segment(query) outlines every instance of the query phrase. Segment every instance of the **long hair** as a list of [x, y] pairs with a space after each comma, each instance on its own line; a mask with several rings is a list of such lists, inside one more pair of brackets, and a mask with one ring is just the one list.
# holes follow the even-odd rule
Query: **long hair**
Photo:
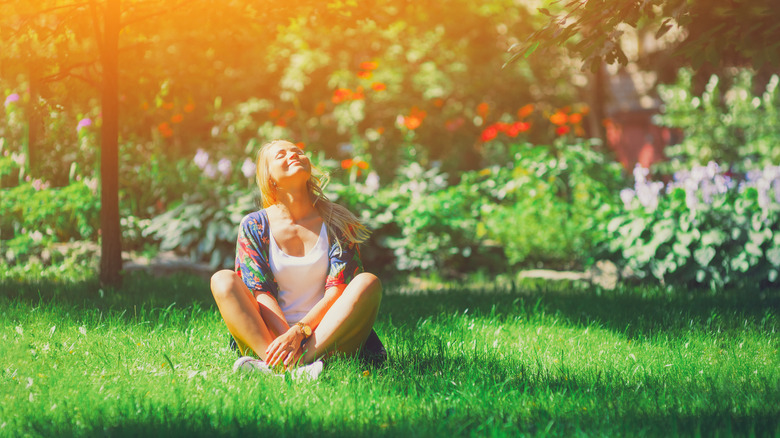
[[[341, 238], [345, 239], [350, 243], [361, 243], [367, 240], [370, 234], [368, 230], [354, 214], [344, 207], [329, 200], [323, 191], [329, 180], [328, 174], [311, 165], [310, 177], [307, 183], [307, 191], [312, 203], [325, 223], [328, 234], [332, 242], [337, 242], [341, 250]], [[268, 165], [267, 152], [272, 146], [282, 143], [293, 144], [285, 140], [273, 140], [263, 145], [258, 152], [256, 162], [256, 181], [261, 194], [262, 206], [266, 208], [278, 202], [276, 191], [271, 181]]]

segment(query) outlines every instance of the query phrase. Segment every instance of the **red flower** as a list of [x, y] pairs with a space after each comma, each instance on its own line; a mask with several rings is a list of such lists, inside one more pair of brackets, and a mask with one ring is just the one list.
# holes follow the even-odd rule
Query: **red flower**
[[508, 123], [501, 122], [497, 122], [493, 124], [493, 127], [499, 132], [501, 132], [506, 133], [510, 126]]
[[374, 70], [378, 67], [378, 63], [376, 62], [363, 62], [360, 64], [360, 68], [364, 70], [368, 70], [369, 71]]
[[561, 136], [566, 134], [570, 132], [570, 127], [566, 125], [562, 125], [564, 126], [559, 126], [555, 131], [557, 135]]
[[334, 91], [332, 98], [332, 103], [338, 103], [342, 102], [351, 98], [353, 93], [351, 89], [339, 88]]
[[346, 159], [341, 161], [341, 167], [345, 169], [350, 169], [354, 164], [352, 159]]
[[496, 125], [491, 125], [482, 131], [481, 136], [480, 138], [482, 142], [487, 142], [496, 138], [496, 137], [498, 133], [498, 129], [494, 126]]
[[279, 117], [281, 113], [279, 109], [275, 109], [271, 111], [270, 110], [269, 117], [272, 118], [277, 118]]
[[444, 103], [444, 99], [440, 98], [435, 98], [433, 101], [434, 106], [438, 107], [439, 108], [443, 107]]
[[373, 90], [378, 91], [383, 91], [386, 89], [386, 85], [384, 83], [380, 82], [373, 82], [371, 86]]
[[295, 145], [302, 149], [305, 149], [305, 143], [303, 142], [298, 142], [296, 143], [295, 144]]
[[516, 122], [511, 124], [509, 128], [506, 132], [507, 135], [513, 138], [520, 134], [520, 133], [525, 132], [529, 130], [531, 126], [529, 122]]
[[181, 114], [175, 114], [175, 115], [171, 117], [171, 122], [175, 124], [183, 121], [183, 115]]

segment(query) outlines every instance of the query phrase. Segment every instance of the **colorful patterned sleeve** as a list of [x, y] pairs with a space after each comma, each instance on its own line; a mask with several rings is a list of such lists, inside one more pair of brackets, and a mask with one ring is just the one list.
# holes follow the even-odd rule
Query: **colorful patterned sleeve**
[[256, 212], [248, 215], [242, 220], [238, 234], [235, 267], [236, 272], [255, 296], [261, 293], [269, 293], [276, 298], [278, 294], [278, 288], [270, 268], [268, 251], [269, 239], [267, 217], [260, 212]]
[[339, 249], [339, 244], [335, 241], [331, 243], [329, 253], [330, 266], [325, 288], [326, 290], [334, 286], [342, 285], [346, 285], [356, 276], [364, 270], [357, 243], [350, 243], [345, 239], [341, 239], [341, 252]]

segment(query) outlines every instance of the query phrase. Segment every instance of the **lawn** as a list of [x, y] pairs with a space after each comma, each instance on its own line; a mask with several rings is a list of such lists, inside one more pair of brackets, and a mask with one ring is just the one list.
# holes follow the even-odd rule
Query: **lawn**
[[346, 359], [329, 363], [319, 380], [312, 382], [230, 372], [237, 354], [228, 348], [228, 337], [204, 280], [193, 276], [152, 277], [135, 272], [119, 290], [101, 290], [94, 280], [0, 281], [0, 436], [445, 436], [624, 436], [715, 435], [780, 436], [780, 341], [777, 296], [745, 297], [736, 292], [715, 295], [682, 292], [670, 293], [640, 286], [624, 286], [613, 292], [570, 282], [529, 282], [510, 287], [465, 286], [408, 294], [388, 282], [376, 329], [391, 355], [387, 366], [374, 368]]

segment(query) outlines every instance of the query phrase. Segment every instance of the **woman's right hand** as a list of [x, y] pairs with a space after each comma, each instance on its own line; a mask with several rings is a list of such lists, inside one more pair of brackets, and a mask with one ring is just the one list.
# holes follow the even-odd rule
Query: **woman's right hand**
[[302, 354], [301, 341], [305, 338], [298, 327], [294, 325], [285, 332], [272, 341], [266, 349], [266, 362], [269, 366], [274, 367], [281, 363], [286, 368], [294, 364]]

